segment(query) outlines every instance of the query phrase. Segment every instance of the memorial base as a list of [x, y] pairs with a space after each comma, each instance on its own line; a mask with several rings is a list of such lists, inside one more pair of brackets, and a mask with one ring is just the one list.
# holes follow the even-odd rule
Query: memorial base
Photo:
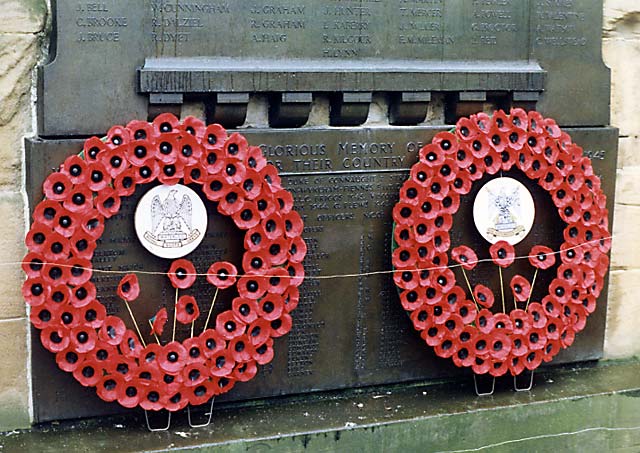
[[304, 397], [293, 397], [216, 405], [211, 425], [205, 428], [189, 429], [186, 412], [173, 415], [171, 429], [165, 433], [147, 432], [143, 413], [133, 412], [125, 416], [38, 425], [29, 431], [8, 433], [0, 438], [0, 451], [94, 451], [98, 452], [129, 451], [277, 451], [281, 452], [316, 451], [507, 451], [637, 451], [640, 447], [640, 361], [593, 363], [547, 369], [536, 374], [533, 391], [516, 393], [510, 387], [513, 381], [508, 378], [498, 380], [495, 394], [490, 397], [476, 397], [471, 376], [452, 382], [426, 385], [422, 383], [366, 388], [355, 391], [328, 392]]

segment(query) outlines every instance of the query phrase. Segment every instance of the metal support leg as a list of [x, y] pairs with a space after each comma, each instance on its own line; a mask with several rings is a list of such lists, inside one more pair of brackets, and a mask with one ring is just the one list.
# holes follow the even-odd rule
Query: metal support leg
[[528, 387], [524, 388], [519, 388], [517, 384], [517, 376], [514, 376], [514, 390], [517, 392], [522, 392], [529, 391], [532, 389], [533, 383], [534, 371], [530, 371], [530, 381]]
[[145, 414], [145, 418], [148, 430], [152, 432], [166, 431], [170, 428], [171, 422], [171, 417], [172, 413], [168, 411], [168, 415], [167, 426], [163, 428], [152, 428], [150, 425], [148, 415], [148, 411], [146, 410], [144, 412]]
[[194, 425], [192, 422], [191, 416], [190, 405], [187, 406], [188, 420], [190, 427], [195, 428], [205, 427], [209, 425], [211, 422], [215, 397], [211, 399], [211, 403], [209, 412], [204, 415], [208, 415], [208, 419], [206, 423]]
[[495, 377], [492, 377], [492, 381], [491, 388], [490, 392], [480, 393], [478, 389], [476, 374], [474, 373], [473, 375], [475, 391], [478, 397], [479, 396], [488, 396], [493, 395], [495, 388]]

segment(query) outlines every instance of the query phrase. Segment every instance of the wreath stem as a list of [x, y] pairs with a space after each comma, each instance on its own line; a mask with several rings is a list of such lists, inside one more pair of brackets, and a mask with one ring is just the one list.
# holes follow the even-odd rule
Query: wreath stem
[[215, 291], [209, 311], [203, 328], [203, 334], [205, 330], [206, 331], [213, 309], [218, 293], [219, 289], [217, 286]]
[[507, 314], [506, 313], [506, 307], [504, 293], [504, 289], [502, 272], [502, 268], [499, 266], [498, 265], [499, 271], [500, 282], [501, 296], [502, 301], [503, 313]]
[[129, 304], [125, 299], [125, 304], [127, 308], [131, 318], [133, 322], [143, 347], [146, 347], [146, 344], [143, 338], [136, 320], [133, 314]]
[[479, 312], [481, 310], [479, 305], [474, 296], [473, 291], [471, 287], [470, 282], [468, 278], [465, 270], [464, 267], [461, 267], [462, 271], [464, 277], [469, 290], [472, 298]]
[[526, 304], [525, 311], [527, 310], [533, 293], [533, 290], [535, 283], [537, 275], [539, 269], [537, 268], [536, 267], [532, 281], [530, 293]]
[[179, 292], [178, 288], [176, 288], [174, 306], [174, 310], [173, 327], [172, 338], [172, 342], [175, 341], [176, 326], [177, 314], [177, 310], [178, 292]]

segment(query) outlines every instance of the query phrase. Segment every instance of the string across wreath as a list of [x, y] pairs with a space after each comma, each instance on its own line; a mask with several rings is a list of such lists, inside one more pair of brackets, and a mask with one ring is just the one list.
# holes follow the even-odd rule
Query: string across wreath
[[[293, 196], [282, 187], [276, 168], [266, 162], [259, 148], [250, 146], [241, 134], [229, 134], [218, 124], [209, 125], [190, 117], [181, 122], [171, 114], [161, 114], [152, 123], [134, 121], [125, 126], [113, 126], [104, 139], [93, 137], [86, 140], [82, 153], [68, 157], [57, 171], [48, 176], [43, 185], [44, 199], [34, 209], [32, 225], [26, 237], [27, 253], [22, 266], [28, 277], [23, 286], [23, 296], [31, 308], [30, 322], [39, 329], [42, 345], [56, 356], [57, 366], [73, 375], [83, 386], [95, 387], [99, 398], [130, 408], [139, 406], [146, 410], [178, 410], [187, 406], [203, 404], [216, 395], [227, 392], [239, 381], [248, 381], [256, 375], [258, 366], [270, 362], [274, 355], [274, 338], [288, 334], [292, 324], [291, 312], [299, 302], [298, 288], [304, 277], [302, 262], [306, 253], [302, 219], [293, 209]], [[201, 314], [195, 297], [188, 295], [179, 296], [179, 290], [189, 288], [196, 279], [196, 268], [186, 259], [173, 260], [167, 274], [175, 290], [172, 341], [161, 345], [159, 338], [169, 318], [168, 310], [160, 309], [148, 325], [157, 342], [147, 344], [130, 308], [130, 303], [148, 303], [135, 274], [126, 275], [119, 283], [117, 293], [129, 311], [136, 331], [128, 329], [122, 319], [108, 314], [92, 281], [91, 263], [97, 240], [103, 235], [106, 220], [119, 212], [122, 199], [133, 194], [136, 188], [157, 181], [170, 186], [182, 182], [200, 187], [206, 197], [220, 213], [231, 218], [237, 227], [245, 233], [241, 277], [233, 263], [213, 262], [205, 278], [217, 289], [201, 333], [194, 333], [195, 321]], [[221, 313], [209, 324], [218, 292], [235, 285], [240, 295], [233, 300], [232, 308]], [[181, 341], [175, 339], [176, 322], [191, 325], [191, 336]]]
[[[482, 113], [458, 120], [454, 131], [438, 133], [431, 142], [420, 150], [419, 160], [411, 169], [409, 178], [401, 188], [399, 201], [393, 209], [394, 229], [394, 281], [400, 292], [400, 301], [424, 341], [442, 358], [451, 358], [457, 367], [469, 367], [477, 374], [490, 374], [495, 377], [510, 373], [514, 376], [550, 361], [561, 350], [572, 345], [576, 333], [583, 329], [602, 289], [609, 262], [610, 239], [606, 200], [588, 157], [552, 119], [542, 117], [538, 112], [513, 109], [508, 115], [499, 110], [491, 116]], [[533, 276], [515, 275], [509, 283], [515, 307], [507, 312], [501, 270], [512, 265], [515, 254], [514, 247], [503, 239], [492, 245], [488, 251], [500, 274], [501, 298], [496, 298], [492, 290], [483, 284], [473, 285], [467, 274], [479, 262], [476, 251], [464, 245], [451, 249], [452, 216], [459, 210], [461, 198], [470, 193], [473, 182], [484, 176], [517, 169], [548, 192], [564, 225], [558, 264], [551, 249], [543, 245], [535, 245], [528, 254]], [[554, 272], [548, 292], [541, 300], [532, 300], [532, 292], [539, 271]], [[460, 268], [465, 281], [461, 286], [448, 265], [452, 259]]]

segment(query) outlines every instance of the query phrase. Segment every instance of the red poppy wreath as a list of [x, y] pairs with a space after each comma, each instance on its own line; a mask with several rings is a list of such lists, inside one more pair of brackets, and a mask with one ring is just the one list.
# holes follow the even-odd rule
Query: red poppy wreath
[[[128, 408], [139, 406], [146, 410], [179, 410], [188, 404], [197, 405], [231, 389], [237, 381], [248, 381], [256, 375], [258, 366], [270, 362], [274, 356], [273, 339], [289, 333], [292, 323], [290, 312], [298, 305], [298, 288], [304, 277], [302, 261], [307, 251], [302, 237], [303, 221], [293, 209], [293, 197], [282, 186], [276, 169], [266, 161], [258, 147], [249, 146], [245, 138], [236, 133], [230, 135], [218, 124], [206, 126], [200, 119], [188, 118], [181, 122], [171, 114], [162, 114], [151, 123], [134, 121], [125, 126], [113, 126], [104, 139], [93, 137], [85, 141], [83, 153], [66, 158], [59, 171], [48, 176], [43, 185], [45, 199], [35, 207], [32, 227], [25, 238], [29, 251], [22, 266], [28, 277], [23, 286], [23, 297], [31, 307], [30, 322], [39, 329], [42, 345], [55, 355], [60, 368], [71, 373], [83, 386], [96, 387], [98, 396], [107, 402], [116, 401]], [[92, 281], [92, 259], [97, 240], [103, 234], [106, 220], [119, 211], [121, 199], [133, 194], [137, 187], [157, 181], [169, 186], [181, 182], [199, 187], [222, 215], [229, 216], [245, 235], [241, 277], [232, 263], [216, 262], [208, 269], [206, 279], [219, 291], [236, 284], [239, 296], [233, 300], [232, 308], [219, 314], [209, 329], [210, 309], [201, 335], [193, 335], [193, 326], [201, 311], [194, 296], [177, 297], [179, 290], [190, 287], [197, 277], [193, 264], [184, 258], [173, 261], [166, 274], [177, 291], [173, 321], [191, 325], [191, 337], [181, 341], [173, 340], [164, 345], [158, 340], [170, 315], [163, 307], [150, 322], [151, 332], [158, 342], [146, 344], [129, 306], [145, 296], [135, 274], [124, 275], [116, 292], [129, 309], [136, 331], [128, 329], [122, 319], [108, 314]]]
[[[451, 358], [457, 367], [471, 367], [474, 373], [501, 376], [508, 372], [515, 376], [527, 369], [533, 370], [573, 343], [576, 333], [584, 328], [587, 316], [595, 310], [596, 300], [602, 289], [609, 262], [610, 238], [605, 196], [590, 161], [552, 119], [544, 118], [537, 112], [514, 109], [508, 115], [500, 110], [491, 116], [482, 113], [459, 120], [453, 132], [441, 132], [419, 152], [419, 161], [411, 168], [410, 176], [400, 189], [400, 199], [394, 208], [394, 248], [392, 256], [395, 283], [399, 289], [401, 303], [424, 340], [440, 357]], [[521, 275], [515, 275], [509, 283], [515, 308], [507, 313], [503, 293], [501, 310], [491, 289], [481, 284], [473, 286], [466, 273], [478, 264], [477, 252], [462, 244], [451, 250], [452, 216], [459, 210], [461, 197], [470, 193], [473, 182], [485, 176], [508, 170], [519, 171], [549, 194], [564, 225], [563, 241], [557, 254], [542, 244], [525, 251], [533, 270], [532, 282]], [[489, 256], [500, 272], [515, 261], [515, 249], [508, 242], [501, 240], [490, 246]], [[548, 294], [539, 301], [532, 300], [532, 289], [539, 271], [553, 272]], [[464, 278], [464, 287], [457, 284], [453, 267], [458, 267]]]

